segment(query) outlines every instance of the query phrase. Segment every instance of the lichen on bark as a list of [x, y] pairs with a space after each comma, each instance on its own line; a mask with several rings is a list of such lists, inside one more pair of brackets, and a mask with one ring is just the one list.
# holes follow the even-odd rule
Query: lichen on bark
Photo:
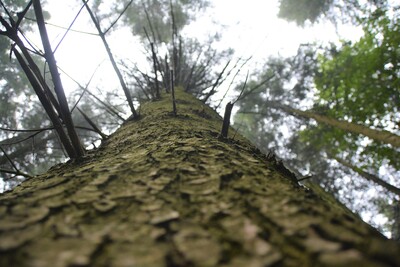
[[222, 120], [215, 112], [188, 94], [176, 90], [177, 115], [173, 115], [169, 95], [164, 95], [161, 100], [145, 103], [141, 109], [141, 119], [127, 122], [96, 150], [90, 151], [84, 159], [56, 166], [43, 175], [29, 179], [13, 190], [0, 196], [0, 266], [174, 266], [396, 266], [400, 266], [399, 246], [383, 236], [356, 216], [314, 190], [301, 185], [272, 157], [267, 157], [231, 129], [229, 138], [219, 138]]

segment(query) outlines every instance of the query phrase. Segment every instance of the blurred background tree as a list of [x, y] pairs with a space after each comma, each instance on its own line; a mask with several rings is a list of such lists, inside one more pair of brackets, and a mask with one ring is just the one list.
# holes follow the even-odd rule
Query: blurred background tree
[[[246, 85], [246, 90], [251, 93], [240, 102], [240, 107], [235, 119], [235, 123], [239, 129], [264, 149], [273, 149], [283, 158], [285, 162], [301, 172], [300, 176], [312, 174], [312, 179], [321, 184], [350, 207], [367, 217], [384, 214], [380, 230], [390, 234], [394, 239], [399, 239], [399, 193], [399, 148], [389, 144], [378, 141], [300, 116], [289, 116], [283, 105], [340, 120], [358, 124], [374, 129], [399, 135], [399, 109], [400, 105], [399, 70], [400, 49], [398, 5], [390, 5], [385, 1], [369, 1], [362, 6], [357, 0], [346, 3], [355, 9], [343, 9], [344, 3], [340, 1], [281, 1], [280, 3], [280, 16], [303, 26], [308, 23], [329, 19], [334, 21], [345, 20], [350, 16], [354, 16], [352, 22], [358, 24], [364, 31], [364, 35], [356, 43], [344, 40], [339, 45], [333, 44], [326, 46], [310, 44], [299, 47], [298, 54], [292, 58], [271, 57], [265, 65], [264, 70]], [[257, 90], [251, 89], [271, 75], [275, 77]], [[346, 12], [337, 12], [337, 8]]]

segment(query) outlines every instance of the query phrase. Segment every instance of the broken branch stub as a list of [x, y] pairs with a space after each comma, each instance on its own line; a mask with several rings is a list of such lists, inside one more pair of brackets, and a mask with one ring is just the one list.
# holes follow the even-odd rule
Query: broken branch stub
[[230, 120], [232, 109], [234, 105], [234, 103], [228, 102], [225, 108], [225, 110], [223, 122], [221, 132], [221, 137], [226, 138], [228, 137], [228, 133], [230, 124]]

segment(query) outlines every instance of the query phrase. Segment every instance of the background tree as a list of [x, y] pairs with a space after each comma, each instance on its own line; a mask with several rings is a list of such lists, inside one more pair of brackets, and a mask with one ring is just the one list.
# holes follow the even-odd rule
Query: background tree
[[292, 266], [350, 266], [395, 266], [400, 264], [397, 243], [384, 237], [316, 186], [302, 187], [294, 177], [272, 154], [266, 156], [233, 131], [226, 138], [220, 137], [221, 119], [217, 113], [178, 87], [175, 93], [178, 110], [176, 114], [172, 113], [171, 94], [162, 92], [160, 99], [142, 104], [142, 119], [127, 122], [106, 140], [99, 149], [89, 152], [83, 159], [56, 166], [46, 174], [30, 179], [15, 189], [0, 196], [0, 265], [5, 266], [65, 266], [244, 266]]
[[[25, 173], [38, 174], [57, 162], [59, 157], [55, 151], [52, 151], [53, 159], [45, 160], [46, 164], [37, 164], [37, 160], [45, 157], [50, 151], [52, 144], [46, 144], [48, 140], [54, 139], [55, 135], [48, 131], [43, 130], [26, 132], [23, 129], [41, 129], [49, 126], [42, 120], [44, 113], [33, 92], [30, 87], [27, 79], [18, 63], [10, 57], [12, 45], [10, 40], [1, 36], [0, 41], [0, 108], [1, 146], [5, 152], [19, 169]], [[12, 6], [10, 10], [13, 14], [24, 9], [27, 5], [27, 1], [2, 1], [2, 5], [9, 7]], [[32, 25], [31, 21], [23, 20], [19, 26], [21, 33], [26, 33], [32, 29]], [[1, 151], [2, 156], [0, 162], [1, 169], [10, 170], [14, 170], [7, 159]], [[12, 179], [15, 175], [3, 172], [1, 176], [13, 183]], [[22, 106], [18, 105], [23, 98], [29, 105]], [[39, 57], [34, 57], [35, 61], [42, 66], [44, 62], [41, 62]], [[2, 18], [6, 16], [5, 10], [2, 7], [0, 13]], [[28, 11], [27, 16], [33, 16], [33, 11]], [[1, 31], [6, 30], [1, 27]], [[44, 14], [48, 17], [48, 13]]]
[[[364, 125], [373, 129], [389, 131], [394, 135], [398, 134], [398, 59], [397, 49], [399, 45], [396, 33], [399, 27], [398, 14], [395, 7], [379, 7], [367, 17], [359, 18], [366, 34], [356, 43], [344, 42], [339, 46], [315, 47], [309, 51], [308, 55], [300, 53], [293, 59], [279, 59], [280, 65], [274, 63], [278, 60], [274, 57], [266, 64], [264, 76], [270, 73], [277, 73], [284, 79], [279, 82], [271, 81], [261, 89], [254, 92], [242, 101], [236, 123], [250, 121], [242, 117], [254, 116], [258, 112], [258, 117], [251, 119], [254, 124], [263, 124], [263, 128], [253, 127], [251, 136], [259, 136], [266, 132], [262, 146], [271, 148], [275, 147], [286, 148], [291, 150], [281, 150], [279, 154], [305, 174], [312, 171], [314, 180], [318, 180], [342, 199], [353, 194], [348, 193], [349, 186], [361, 193], [375, 187], [381, 194], [379, 207], [374, 208], [362, 202], [349, 198], [347, 204], [360, 211], [380, 210], [385, 202], [396, 210], [398, 198], [394, 193], [388, 200], [386, 192], [365, 180], [343, 179], [336, 180], [336, 177], [347, 177], [356, 170], [368, 173], [398, 188], [398, 182], [391, 177], [398, 177], [398, 148], [386, 143], [374, 141], [339, 128], [301, 119], [287, 118], [283, 105], [288, 105], [296, 109], [307, 109], [313, 113]], [[398, 229], [398, 218], [393, 211], [389, 217], [390, 223], [384, 227], [394, 230], [393, 238]], [[276, 145], [285, 141], [281, 132], [287, 132], [286, 137], [292, 135], [286, 146]], [[304, 62], [307, 67], [298, 68], [296, 61]], [[332, 166], [324, 170], [319, 167], [328, 165]], [[386, 173], [384, 178], [380, 174], [384, 169]], [[247, 91], [251, 91], [251, 83], [249, 83]], [[257, 78], [255, 85], [263, 79]], [[374, 203], [374, 196], [368, 203]], [[240, 127], [245, 130], [250, 128]], [[321, 181], [319, 177], [325, 177]], [[272, 123], [271, 118], [275, 119]]]
[[352, 0], [348, 1], [338, 0], [302, 0], [298, 1], [294, 0], [280, 0], [280, 3], [278, 16], [289, 21], [293, 21], [300, 26], [304, 26], [307, 21], [312, 24], [322, 20], [327, 19], [335, 23], [344, 22], [350, 22], [355, 24], [359, 24], [365, 15], [376, 9], [387, 8], [390, 3], [386, 0], [370, 0], [366, 1]]
[[[127, 74], [133, 78], [127, 81], [132, 87], [128, 88], [134, 93], [134, 99], [141, 101], [145, 98], [150, 99], [157, 98], [156, 89], [157, 82], [167, 88], [172, 79], [170, 70], [174, 70], [173, 78], [175, 83], [184, 87], [186, 91], [194, 93], [205, 101], [209, 100], [210, 96], [215, 93], [216, 89], [229, 73], [230, 61], [222, 63], [220, 59], [224, 59], [230, 52], [221, 53], [215, 49], [211, 41], [207, 41], [205, 44], [198, 40], [185, 38], [180, 31], [185, 26], [179, 26], [178, 19], [175, 21], [177, 2], [170, 2], [160, 6], [164, 9], [164, 13], [169, 15], [171, 24], [164, 27], [165, 31], [153, 29], [149, 11], [143, 13], [148, 25], [137, 34], [141, 36], [147, 50], [149, 69], [133, 68], [134, 64], [127, 62], [118, 62], [118, 65], [126, 65]], [[290, 104], [297, 108], [301, 108], [303, 103], [308, 103], [307, 108], [312, 108], [306, 97], [314, 92], [305, 90], [303, 88], [313, 88], [313, 77], [308, 75], [320, 67], [322, 59], [317, 57], [317, 52], [307, 52], [305, 48], [298, 53], [302, 56], [288, 61], [277, 59], [271, 66], [275, 69], [257, 82], [253, 83], [255, 88], [261, 83], [268, 82], [275, 85], [273, 94], [266, 92], [261, 96], [261, 100], [272, 96], [285, 104]], [[107, 13], [97, 1], [92, 7], [95, 12], [95, 16], [99, 21], [108, 22], [102, 25], [109, 25], [108, 31], [119, 25], [114, 23], [119, 18], [124, 19], [123, 10], [134, 2], [125, 2], [114, 7], [122, 12], [111, 14]], [[100, 101], [93, 96], [92, 89], [83, 88], [82, 95], [78, 93], [73, 103], [82, 97], [79, 106], [81, 110], [89, 95], [106, 110], [121, 122], [127, 117], [122, 116], [125, 107], [117, 111], [113, 104], [107, 104], [104, 98]], [[297, 121], [300, 129], [308, 125], [312, 127], [312, 123], [289, 117], [282, 111], [270, 112], [271, 117], [280, 118], [289, 124]], [[291, 143], [281, 141], [286, 134], [281, 125], [277, 124], [272, 127], [283, 135], [276, 139], [275, 147], [278, 149]], [[87, 119], [102, 113], [95, 110], [90, 110], [90, 101], [85, 112], [87, 116], [79, 117], [86, 122], [86, 128], [93, 129]], [[305, 164], [300, 167], [306, 174], [310, 169], [311, 164]], [[266, 129], [271, 121], [263, 119], [260, 125]], [[263, 105], [256, 100], [248, 106], [258, 106], [259, 111]], [[330, 57], [335, 52], [333, 48], [322, 56]], [[298, 70], [292, 76], [290, 68], [297, 65]], [[167, 32], [165, 42], [158, 32]], [[319, 112], [323, 112], [323, 107], [315, 106], [314, 109]], [[93, 139], [88, 142], [95, 146], [99, 145]], [[327, 164], [318, 164], [316, 160], [314, 166], [326, 166]], [[293, 162], [296, 156], [288, 154]], [[265, 137], [259, 137], [259, 142], [264, 141]], [[216, 40], [213, 34], [209, 40]], [[290, 94], [286, 88], [293, 88]], [[315, 158], [320, 154], [314, 153]], [[81, 137], [85, 132], [80, 132]], [[113, 96], [112, 92], [107, 95]], [[131, 10], [126, 8], [126, 12]], [[326, 156], [322, 152], [321, 156]], [[313, 48], [317, 50], [322, 48]]]
[[[3, 124], [3, 129], [18, 129], [28, 130], [28, 132], [17, 132], [7, 131], [2, 142], [6, 152], [21, 171], [28, 173], [38, 173], [67, 156], [55, 135], [52, 132], [51, 125], [42, 119], [44, 115], [29, 85], [13, 85], [27, 89], [19, 95], [18, 90], [8, 90], [7, 80], [14, 83], [19, 80], [4, 76], [5, 80], [3, 94], [15, 94], [15, 97], [4, 96], [6, 104], [1, 106], [5, 108], [8, 113], [1, 117], [9, 120], [24, 114], [30, 114], [22, 117], [30, 124], [15, 121], [11, 124]], [[175, 81], [177, 85], [182, 85], [191, 91], [195, 85], [199, 94], [215, 85], [215, 79], [218, 74], [214, 66], [230, 54], [230, 50], [221, 53], [212, 48], [212, 43], [217, 39], [213, 36], [205, 43], [192, 39], [185, 39], [176, 31], [176, 45], [170, 45], [170, 40], [155, 40], [156, 65], [160, 87], [168, 84], [174, 49], [179, 66], [180, 71], [175, 71]], [[114, 117], [120, 122], [127, 118], [124, 114], [127, 110], [116, 107], [121, 104], [119, 93], [93, 94], [93, 89], [89, 89], [90, 80], [87, 85], [77, 85], [81, 88], [69, 102], [72, 110], [72, 115], [78, 123], [78, 132], [85, 146], [94, 146], [99, 140], [98, 135], [75, 107], [77, 103], [81, 110], [99, 126], [100, 131], [108, 133], [114, 130], [118, 124], [110, 125], [105, 123], [116, 119], [105, 118], [107, 114]], [[116, 3], [113, 10], [117, 10], [119, 5], [123, 5], [125, 12], [117, 13], [110, 13], [104, 12], [101, 1], [91, 3], [96, 21], [103, 23], [105, 33], [118, 26], [118, 22], [123, 19], [127, 23], [131, 23], [133, 30], [136, 26], [125, 17], [130, 12], [138, 12], [135, 17], [143, 15], [143, 21], [147, 21], [148, 26], [159, 18], [152, 10], [153, 17], [149, 17], [148, 8], [134, 9], [133, 3], [124, 2]], [[206, 6], [206, 3], [196, 2], [192, 3], [160, 3], [160, 7], [164, 13], [172, 15], [171, 8], [175, 9], [172, 14], [179, 17], [173, 26], [165, 21], [163, 30], [151, 25], [148, 29], [171, 33], [174, 26], [179, 31], [194, 18], [190, 12]], [[155, 83], [154, 70], [149, 73], [144, 73], [128, 61], [117, 63], [120, 69], [123, 65], [127, 66], [124, 78], [131, 77], [127, 82], [130, 86], [129, 91], [137, 99], [143, 99], [143, 88], [150, 96]], [[30, 110], [15, 106], [15, 109], [19, 108], [18, 114], [6, 105], [15, 105], [17, 97], [26, 97], [34, 99], [30, 102], [32, 107], [39, 108], [39, 110]], [[136, 34], [144, 38], [143, 42], [148, 50], [149, 65], [153, 65], [154, 61], [148, 40], [145, 34], [145, 28], [141, 28]], [[14, 169], [3, 153], [1, 161], [5, 170]], [[20, 6], [13, 6], [14, 13], [25, 8], [28, 3], [22, 2]], [[34, 160], [37, 155], [47, 159], [42, 160], [45, 164], [41, 166]], [[37, 63], [40, 69], [44, 69], [44, 61], [37, 56]], [[158, 45], [161, 50], [167, 46], [167, 55], [161, 55], [158, 51]], [[103, 113], [94, 107], [106, 108], [107, 113]], [[4, 57], [9, 57], [9, 50], [4, 49]], [[8, 179], [16, 176], [15, 175], [3, 174]], [[8, 71], [11, 65], [4, 66], [4, 71]], [[34, 17], [31, 11], [26, 18]], [[20, 140], [25, 140], [25, 143], [15, 144]], [[22, 20], [22, 26], [26, 24], [26, 20]], [[10, 75], [15, 75], [14, 71], [9, 71]], [[9, 42], [6, 38], [2, 38], [5, 43]], [[28, 146], [26, 142], [31, 142], [32, 146]], [[141, 15], [142, 9], [147, 11]], [[22, 133], [19, 138], [15, 135]], [[181, 12], [187, 12], [186, 16]], [[27, 84], [27, 80], [23, 81]], [[31, 131], [35, 129], [39, 131]]]

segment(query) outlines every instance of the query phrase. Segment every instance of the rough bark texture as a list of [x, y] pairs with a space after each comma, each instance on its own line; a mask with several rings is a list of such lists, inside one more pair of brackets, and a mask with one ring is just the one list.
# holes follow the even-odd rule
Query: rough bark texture
[[97, 150], [89, 153], [82, 162], [71, 162], [53, 167], [48, 173], [28, 180], [13, 190], [0, 196], [0, 266], [49, 266], [53, 267], [76, 266], [238, 266], [400, 266], [399, 245], [387, 239], [316, 187], [312, 189], [298, 184], [292, 175], [271, 157], [266, 157], [238, 135], [222, 140], [218, 139], [222, 121], [217, 114], [190, 96], [177, 91], [177, 116], [172, 115], [170, 97], [143, 105], [141, 120], [126, 123]]

